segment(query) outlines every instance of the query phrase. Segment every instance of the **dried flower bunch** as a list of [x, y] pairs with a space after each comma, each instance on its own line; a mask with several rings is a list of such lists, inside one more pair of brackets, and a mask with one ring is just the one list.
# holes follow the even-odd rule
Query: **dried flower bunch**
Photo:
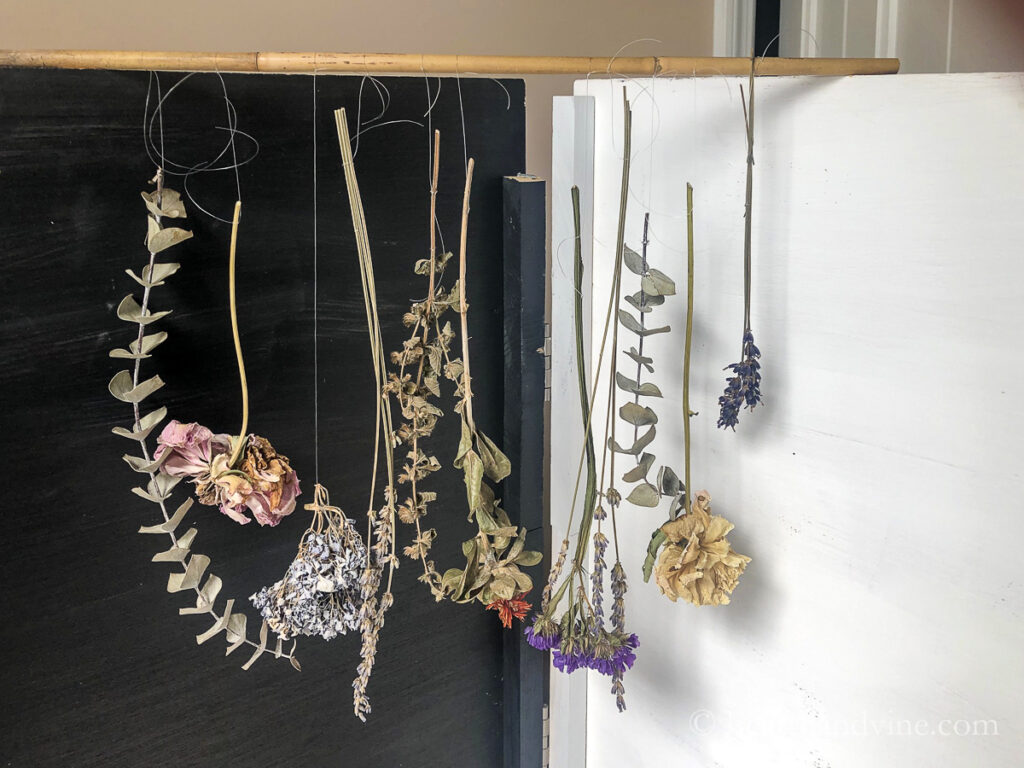
[[462, 548], [466, 561], [465, 567], [447, 569], [441, 579], [442, 594], [459, 603], [478, 601], [495, 610], [506, 627], [510, 626], [512, 617], [523, 618], [529, 606], [523, 599], [533, 586], [531, 578], [519, 568], [539, 564], [543, 554], [525, 549], [527, 531], [513, 524], [488, 482], [499, 483], [511, 473], [511, 463], [497, 445], [478, 428], [474, 419], [466, 292], [467, 245], [469, 204], [474, 162], [469, 158], [464, 191], [460, 246], [458, 293], [462, 348], [462, 360], [449, 358], [445, 344], [445, 376], [456, 383], [456, 411], [461, 415], [461, 437], [453, 464], [464, 472], [470, 521], [476, 521], [478, 531], [475, 537], [463, 542]]
[[[192, 528], [181, 534], [178, 529], [193, 502], [189, 497], [171, 515], [167, 503], [180, 479], [206, 473], [208, 503], [219, 503], [225, 512], [238, 519], [246, 508], [273, 524], [293, 506], [299, 486], [284, 457], [278, 457], [265, 442], [250, 443], [245, 463], [250, 472], [247, 488], [241, 489], [224, 472], [214, 469], [214, 459], [227, 453], [231, 439], [200, 427], [172, 422], [161, 433], [166, 439], [151, 457], [147, 443], [148, 436], [167, 415], [166, 407], [141, 415], [141, 403], [165, 384], [159, 376], [141, 380], [141, 365], [167, 337], [167, 332], [148, 333], [149, 326], [169, 314], [169, 310], [153, 312], [150, 305], [152, 292], [180, 269], [180, 263], [158, 262], [156, 255], [191, 237], [191, 231], [167, 225], [163, 221], [186, 219], [186, 210], [178, 192], [164, 187], [164, 171], [159, 168], [153, 180], [155, 190], [141, 193], [147, 209], [147, 263], [140, 274], [126, 270], [143, 289], [141, 304], [130, 294], [118, 305], [117, 316], [137, 328], [136, 339], [125, 348], [110, 351], [111, 358], [134, 361], [132, 370], [120, 370], [109, 383], [109, 390], [116, 399], [132, 405], [134, 418], [129, 428], [114, 427], [114, 434], [138, 443], [142, 456], [128, 455], [124, 457], [133, 470], [149, 477], [145, 486], [132, 489], [135, 494], [158, 506], [163, 522], [139, 528], [139, 533], [169, 536], [171, 547], [153, 556], [154, 561], [174, 564], [181, 570], [168, 576], [168, 592], [193, 592], [196, 606], [179, 609], [178, 613], [208, 615], [214, 624], [195, 639], [201, 644], [223, 631], [229, 654], [246, 644], [254, 649], [242, 669], [248, 669], [265, 651], [286, 659], [298, 670], [299, 662], [294, 656], [295, 643], [286, 651], [279, 635], [274, 650], [268, 649], [268, 625], [263, 622], [258, 642], [248, 639], [245, 614], [233, 612], [234, 600], [229, 598], [221, 608], [216, 607], [223, 581], [208, 571], [210, 557], [191, 551], [198, 530]], [[232, 263], [238, 218], [237, 203], [232, 239]]]
[[[569, 537], [567, 532], [543, 593], [540, 609], [526, 632], [527, 642], [539, 650], [551, 649], [554, 667], [568, 674], [578, 669], [589, 669], [612, 677], [611, 691], [620, 712], [625, 709], [623, 676], [635, 661], [639, 638], [626, 630], [624, 597], [627, 590], [626, 574], [620, 559], [616, 529], [616, 512], [623, 498], [612, 482], [606, 485], [605, 478], [615, 478], [615, 453], [639, 455], [654, 437], [655, 415], [642, 411], [636, 401], [625, 411], [651, 427], [643, 437], [636, 438], [631, 449], [623, 450], [616, 441], [614, 412], [616, 386], [632, 394], [661, 395], [653, 385], [630, 381], [617, 372], [617, 354], [612, 354], [607, 376], [608, 397], [600, 474], [597, 469], [592, 428], [591, 402], [601, 381], [604, 352], [610, 329], [613, 350], [617, 348], [617, 335], [620, 322], [643, 338], [651, 332], [628, 312], [613, 323], [613, 309], [620, 305], [622, 264], [627, 259], [624, 235], [629, 178], [631, 126], [631, 109], [623, 91], [624, 119], [623, 161], [617, 241], [612, 283], [592, 393], [588, 393], [583, 347], [582, 294], [583, 269], [578, 188], [572, 189], [575, 236], [575, 329], [578, 379], [584, 434], [584, 447], [568, 524], [571, 531], [584, 461], [587, 475], [576, 549], [567, 574], [555, 591], [568, 555]], [[604, 581], [608, 543], [602, 526], [610, 513], [612, 520], [615, 561], [611, 571], [612, 610], [609, 627], [604, 620]], [[648, 283], [648, 296], [664, 295], [675, 287], [660, 273], [653, 275], [641, 256], [630, 250], [629, 262]], [[588, 579], [585, 566], [586, 551], [593, 529], [593, 566]], [[647, 305], [642, 295], [634, 297], [642, 318]], [[644, 360], [641, 349], [633, 349], [631, 357], [641, 365]], [[646, 470], [635, 479], [646, 477]]]
[[740, 361], [729, 365], [724, 368], [734, 374], [727, 379], [727, 386], [719, 400], [720, 414], [717, 424], [719, 428], [735, 428], [738, 423], [740, 410], [745, 407], [751, 411], [762, 402], [760, 390], [761, 378], [759, 358], [762, 354], [755, 344], [751, 326], [752, 215], [752, 188], [753, 166], [755, 58], [752, 54], [749, 81], [749, 111], [743, 97], [743, 91], [740, 85], [741, 101], [743, 105], [747, 145], [745, 208], [744, 265], [744, 325]]
[[156, 459], [164, 459], [160, 471], [173, 477], [188, 478], [196, 487], [197, 498], [201, 504], [220, 507], [222, 512], [241, 525], [252, 521], [246, 512], [250, 512], [261, 526], [274, 526], [293, 511], [300, 491], [298, 479], [286, 456], [278, 454], [266, 439], [252, 434], [248, 435], [237, 466], [230, 465], [233, 439], [227, 434], [217, 434], [196, 423], [184, 424], [172, 419], [164, 428], [157, 440]]
[[366, 567], [366, 553], [362, 538], [340, 508], [330, 505], [328, 492], [324, 486], [317, 484], [314, 491], [314, 502], [306, 505], [305, 509], [313, 512], [312, 522], [301, 538], [297, 554], [281, 580], [251, 596], [250, 600], [273, 631], [286, 640], [299, 634], [315, 636], [328, 640], [359, 627], [359, 612], [361, 600], [361, 577]]
[[[712, 515], [710, 509], [711, 494], [703, 490], [690, 495], [690, 439], [689, 420], [695, 415], [689, 408], [689, 372], [692, 338], [694, 292], [693, 287], [694, 256], [692, 187], [687, 185], [688, 260], [687, 281], [687, 316], [684, 354], [683, 397], [685, 482], [681, 495], [682, 502], [678, 507], [675, 501], [670, 509], [669, 520], [653, 533], [643, 565], [644, 580], [648, 581], [653, 573], [662, 593], [674, 602], [680, 598], [696, 605], [723, 605], [729, 603], [731, 594], [750, 559], [733, 551], [725, 536], [734, 528], [724, 517]], [[680, 508], [685, 514], [676, 516]]]

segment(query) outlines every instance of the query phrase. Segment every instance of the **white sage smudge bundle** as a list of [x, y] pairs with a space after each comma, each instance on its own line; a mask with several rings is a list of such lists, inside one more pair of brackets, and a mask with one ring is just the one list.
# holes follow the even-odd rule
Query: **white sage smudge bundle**
[[352, 523], [339, 508], [330, 506], [328, 492], [322, 485], [316, 484], [313, 503], [304, 506], [314, 513], [313, 521], [301, 538], [298, 553], [281, 580], [251, 596], [251, 600], [271, 629], [285, 639], [299, 635], [318, 636], [328, 640], [358, 628], [361, 603], [360, 578], [366, 564], [366, 551], [363, 541]]

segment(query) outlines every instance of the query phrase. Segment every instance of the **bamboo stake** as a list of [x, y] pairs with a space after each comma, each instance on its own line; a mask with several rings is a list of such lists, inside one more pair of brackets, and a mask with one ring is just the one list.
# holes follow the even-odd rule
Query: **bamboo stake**
[[[350, 53], [281, 52], [200, 52], [65, 50], [0, 50], [0, 68], [19, 67], [31, 68], [300, 73], [343, 73], [440, 74], [445, 73], [519, 75], [577, 75], [600, 74], [628, 76], [704, 76], [749, 74], [749, 57], [597, 57]], [[830, 76], [893, 74], [899, 71], [899, 60], [894, 58], [863, 59], [823, 58], [764, 58], [758, 65], [758, 75], [797, 75]]]

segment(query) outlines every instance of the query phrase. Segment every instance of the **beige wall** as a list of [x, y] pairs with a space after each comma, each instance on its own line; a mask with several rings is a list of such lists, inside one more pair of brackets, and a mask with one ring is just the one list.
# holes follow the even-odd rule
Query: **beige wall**
[[[182, 0], [158, 5], [134, 0], [0, 0], [0, 48], [69, 48], [228, 51], [261, 50], [611, 56], [623, 45], [644, 37], [662, 41], [631, 44], [625, 55], [711, 55], [713, 0], [400, 0]], [[527, 79], [528, 171], [548, 178], [550, 165], [551, 96], [571, 93], [572, 77], [533, 77]]]

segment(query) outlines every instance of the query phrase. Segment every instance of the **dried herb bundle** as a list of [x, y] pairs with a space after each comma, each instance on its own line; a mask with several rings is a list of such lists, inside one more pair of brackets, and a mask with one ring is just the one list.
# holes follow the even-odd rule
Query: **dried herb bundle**
[[720, 414], [717, 424], [720, 428], [728, 427], [734, 429], [738, 423], [740, 410], [745, 407], [751, 411], [762, 402], [760, 390], [761, 378], [759, 359], [761, 355], [755, 343], [751, 325], [752, 219], [752, 200], [754, 120], [754, 100], [755, 58], [752, 54], [749, 81], [749, 110], [743, 98], [743, 89], [740, 85], [741, 102], [743, 103], [747, 145], [745, 207], [744, 252], [744, 328], [739, 362], [728, 365], [725, 369], [734, 373], [727, 380], [727, 385], [723, 395], [719, 398]]
[[[228, 645], [228, 655], [245, 644], [255, 649], [242, 669], [247, 669], [267, 650], [268, 626], [264, 621], [257, 642], [248, 639], [245, 614], [233, 613], [234, 599], [228, 599], [221, 610], [215, 606], [222, 586], [222, 579], [207, 571], [211, 561], [208, 556], [190, 551], [197, 532], [194, 527], [179, 535], [178, 528], [192, 505], [192, 498], [187, 499], [170, 515], [167, 502], [181, 478], [160, 470], [175, 452], [167, 450], [152, 458], [146, 441], [150, 433], [167, 416], [166, 408], [160, 408], [145, 415], [141, 413], [141, 402], [164, 385], [159, 375], [141, 381], [141, 364], [167, 337], [166, 332], [147, 333], [149, 326], [168, 314], [170, 310], [154, 312], [149, 308], [152, 289], [160, 286], [180, 269], [180, 264], [156, 261], [157, 254], [191, 237], [191, 232], [178, 227], [164, 226], [164, 219], [184, 220], [186, 212], [179, 193], [163, 186], [164, 172], [159, 168], [154, 179], [155, 191], [141, 193], [148, 211], [146, 244], [149, 252], [148, 262], [139, 275], [130, 269], [126, 272], [144, 289], [141, 304], [131, 295], [126, 296], [117, 308], [118, 318], [137, 327], [137, 338], [125, 349], [112, 350], [109, 357], [134, 361], [133, 369], [119, 371], [109, 383], [109, 390], [116, 399], [132, 404], [134, 420], [130, 428], [114, 427], [114, 434], [138, 442], [142, 456], [125, 455], [125, 459], [132, 469], [149, 477], [145, 487], [132, 488], [134, 493], [159, 507], [164, 522], [139, 528], [139, 533], [169, 536], [172, 547], [153, 556], [153, 561], [176, 564], [183, 570], [168, 576], [167, 592], [193, 592], [196, 597], [195, 607], [180, 608], [178, 613], [208, 615], [213, 621], [212, 627], [195, 638], [200, 644], [223, 631]], [[295, 642], [286, 652], [280, 635], [272, 652], [276, 658], [287, 658], [297, 670], [301, 667], [294, 656]], [[237, 205], [231, 244], [234, 250], [238, 219]]]
[[440, 324], [442, 316], [459, 302], [458, 287], [446, 292], [442, 284], [445, 268], [452, 256], [449, 251], [438, 256], [436, 244], [436, 203], [440, 156], [440, 131], [435, 131], [430, 203], [430, 257], [416, 261], [414, 273], [428, 277], [427, 298], [414, 302], [402, 320], [411, 330], [401, 349], [391, 353], [391, 362], [398, 366], [385, 388], [396, 400], [403, 419], [395, 434], [395, 443], [407, 447], [406, 460], [397, 479], [399, 484], [409, 485], [409, 494], [397, 508], [398, 517], [404, 523], [415, 526], [416, 534], [412, 544], [404, 548], [405, 556], [422, 562], [423, 573], [420, 577], [438, 601], [444, 598], [441, 576], [428, 556], [436, 535], [436, 530], [423, 528], [421, 520], [427, 513], [428, 504], [436, 499], [436, 492], [423, 490], [420, 482], [442, 467], [437, 457], [424, 453], [422, 440], [431, 436], [438, 420], [444, 414], [430, 399], [440, 397], [439, 378], [445, 374], [445, 364], [454, 335], [450, 323]]
[[446, 570], [441, 581], [442, 592], [456, 603], [476, 601], [498, 610], [505, 626], [510, 626], [512, 616], [523, 618], [528, 607], [521, 598], [533, 588], [532, 579], [519, 568], [538, 564], [542, 558], [541, 553], [525, 549], [527, 531], [513, 524], [488, 482], [499, 483], [511, 473], [511, 464], [497, 445], [478, 428], [473, 417], [473, 394], [469, 351], [468, 310], [466, 295], [467, 244], [469, 204], [474, 164], [472, 157], [468, 162], [464, 193], [460, 245], [460, 270], [458, 293], [463, 358], [452, 360], [445, 351], [445, 376], [456, 383], [456, 411], [461, 415], [461, 437], [454, 463], [464, 473], [470, 522], [475, 520], [478, 528], [477, 536], [462, 543], [466, 566]]

